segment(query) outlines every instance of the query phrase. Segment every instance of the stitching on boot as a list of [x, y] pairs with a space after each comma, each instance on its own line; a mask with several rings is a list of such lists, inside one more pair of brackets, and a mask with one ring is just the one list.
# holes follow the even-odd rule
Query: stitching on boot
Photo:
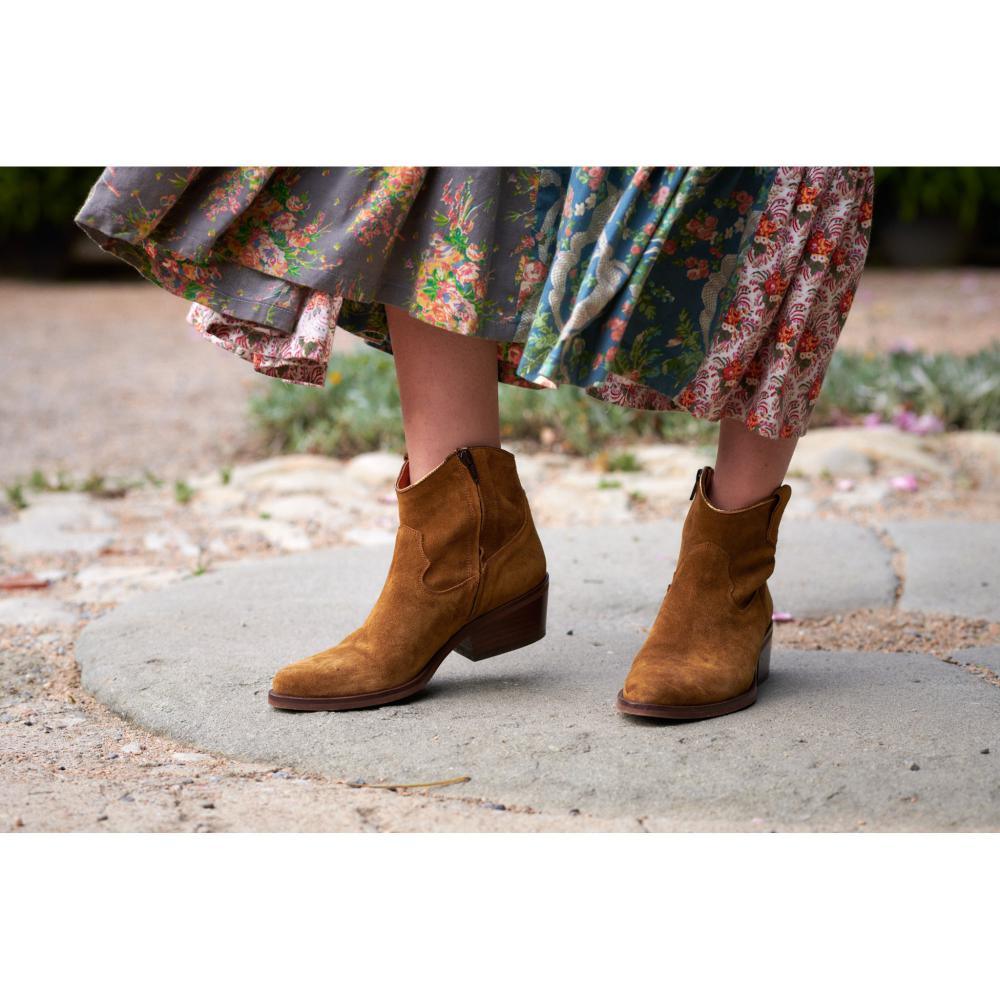
[[[430, 594], [440, 595], [448, 593], [466, 585], [475, 579], [475, 572], [449, 587], [439, 590], [430, 586], [425, 579], [426, 574], [431, 564], [423, 545], [423, 536], [420, 531], [409, 526], [400, 524], [399, 530], [416, 536], [421, 556], [425, 562], [420, 574], [419, 581], [425, 590]], [[465, 565], [468, 569], [468, 559]]]
[[519, 538], [524, 531], [528, 523], [528, 511], [529, 509], [526, 495], [522, 491], [521, 506], [521, 521], [518, 527], [508, 540], [495, 551], [483, 564], [483, 569], [490, 565], [494, 560]]
[[741, 615], [747, 614], [752, 607], [762, 588], [758, 588], [754, 592], [746, 606], [740, 606], [734, 597], [735, 583], [732, 576], [729, 553], [714, 541], [706, 540], [696, 543], [690, 547], [684, 558], [677, 563], [674, 573], [674, 579], [681, 568], [699, 549], [712, 548], [723, 555], [726, 566], [726, 573], [729, 583], [729, 587], [727, 595], [730, 604], [734, 611]]

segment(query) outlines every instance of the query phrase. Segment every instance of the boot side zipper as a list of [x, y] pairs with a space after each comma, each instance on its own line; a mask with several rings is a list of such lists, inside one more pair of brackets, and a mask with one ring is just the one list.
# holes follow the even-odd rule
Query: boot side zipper
[[474, 482], [478, 484], [479, 480], [478, 472], [472, 454], [468, 448], [458, 448], [457, 454], [461, 462], [467, 467]]
[[475, 490], [479, 506], [480, 519], [477, 543], [478, 568], [476, 585], [470, 609], [470, 617], [475, 610], [482, 584], [483, 568], [483, 555], [481, 543], [485, 517], [484, 507], [481, 492], [479, 475], [471, 451], [467, 448], [460, 448], [455, 451], [460, 460], [467, 468], [475, 485]]

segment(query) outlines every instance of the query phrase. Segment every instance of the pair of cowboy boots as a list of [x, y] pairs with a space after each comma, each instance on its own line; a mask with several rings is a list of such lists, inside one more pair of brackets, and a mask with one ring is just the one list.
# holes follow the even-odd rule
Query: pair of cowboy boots
[[[380, 596], [365, 621], [336, 646], [280, 669], [274, 679], [268, 702], [277, 708], [308, 711], [357, 709], [395, 702], [421, 691], [450, 651], [477, 661], [525, 646], [545, 635], [548, 586], [545, 557], [511, 453], [497, 447], [477, 446], [459, 449], [417, 483], [409, 482], [409, 465], [405, 460], [395, 485], [400, 519], [390, 568]], [[712, 468], [705, 467], [696, 478], [675, 572], [646, 640], [636, 656], [616, 705], [623, 713], [672, 719], [697, 719], [726, 714], [752, 705], [769, 668], [773, 606], [766, 582], [773, 570], [778, 526], [791, 492], [786, 484], [758, 503], [736, 511], [720, 511], [709, 502]]]

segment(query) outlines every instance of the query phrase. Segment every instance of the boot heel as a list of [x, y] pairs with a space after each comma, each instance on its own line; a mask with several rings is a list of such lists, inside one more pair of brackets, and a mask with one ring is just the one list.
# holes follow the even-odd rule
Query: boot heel
[[455, 651], [473, 661], [481, 660], [517, 649], [535, 642], [544, 637], [546, 630], [548, 579], [547, 574], [542, 582], [526, 594], [480, 617], [466, 627], [462, 640], [454, 647]]
[[768, 631], [764, 644], [761, 649], [758, 660], [757, 669], [757, 684], [763, 683], [769, 676], [773, 629], [773, 625]]

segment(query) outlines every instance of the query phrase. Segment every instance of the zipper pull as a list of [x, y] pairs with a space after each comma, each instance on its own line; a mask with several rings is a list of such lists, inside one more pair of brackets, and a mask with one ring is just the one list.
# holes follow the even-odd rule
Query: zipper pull
[[469, 449], [464, 447], [456, 450], [456, 453], [461, 462], [467, 467], [474, 482], [479, 483], [479, 478], [477, 469], [471, 453]]
[[696, 474], [696, 476], [692, 490], [690, 495], [689, 500], [693, 500], [699, 484], [702, 475], [703, 469], [699, 469]]

